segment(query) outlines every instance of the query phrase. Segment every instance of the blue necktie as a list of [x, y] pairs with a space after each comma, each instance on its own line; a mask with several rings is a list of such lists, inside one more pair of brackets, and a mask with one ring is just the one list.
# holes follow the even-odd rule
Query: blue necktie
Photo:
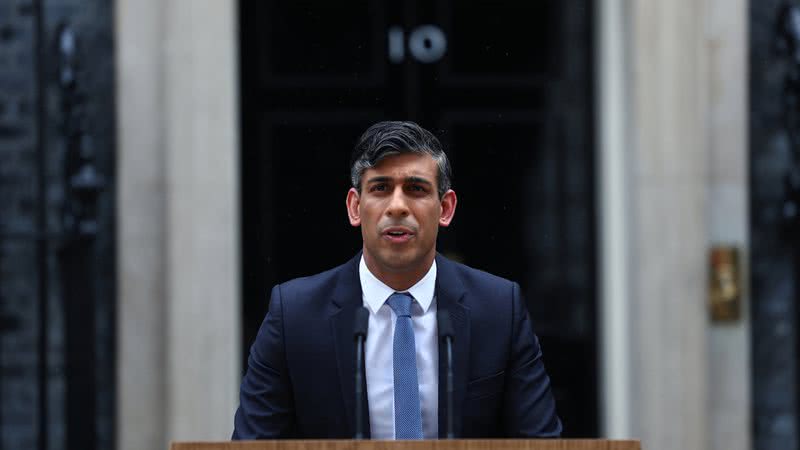
[[397, 316], [393, 340], [394, 405], [395, 421], [395, 439], [422, 439], [421, 409], [419, 395], [419, 387], [416, 362], [415, 342], [410, 310], [413, 298], [409, 293], [394, 293], [388, 298], [387, 302]]

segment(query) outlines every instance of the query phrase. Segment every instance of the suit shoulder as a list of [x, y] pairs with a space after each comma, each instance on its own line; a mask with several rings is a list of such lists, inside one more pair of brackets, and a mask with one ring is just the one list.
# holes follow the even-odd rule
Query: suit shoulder
[[465, 285], [474, 289], [477, 288], [497, 290], [495, 289], [510, 289], [514, 282], [508, 279], [451, 260], [447, 260], [455, 272]]
[[345, 264], [322, 272], [308, 276], [297, 278], [278, 284], [282, 296], [303, 297], [309, 296], [319, 291], [330, 290], [334, 285], [341, 270], [344, 270]]
[[498, 330], [511, 330], [515, 307], [520, 304], [521, 297], [515, 282], [493, 274], [458, 263], [449, 262], [447, 270], [450, 276], [449, 283], [456, 283], [460, 285], [459, 290], [464, 290], [463, 304], [471, 310], [470, 314], [472, 325], [477, 332], [490, 334]]

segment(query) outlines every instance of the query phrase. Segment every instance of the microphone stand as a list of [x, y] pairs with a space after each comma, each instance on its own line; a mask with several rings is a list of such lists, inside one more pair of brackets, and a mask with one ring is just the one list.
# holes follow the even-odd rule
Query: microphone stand
[[364, 399], [364, 391], [363, 387], [364, 379], [363, 363], [364, 361], [364, 345], [367, 333], [368, 325], [369, 312], [365, 307], [361, 307], [356, 310], [354, 326], [354, 334], [356, 347], [355, 370], [355, 439], [360, 440], [364, 439], [363, 407]]
[[437, 313], [438, 328], [440, 339], [444, 339], [446, 350], [446, 403], [447, 407], [446, 426], [446, 439], [454, 439], [454, 407], [453, 403], [454, 395], [453, 354], [452, 349], [454, 333], [449, 313], [445, 310], [439, 310]]

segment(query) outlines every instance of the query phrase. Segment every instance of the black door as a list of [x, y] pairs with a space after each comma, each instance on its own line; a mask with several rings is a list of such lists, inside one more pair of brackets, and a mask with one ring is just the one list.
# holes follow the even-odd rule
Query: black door
[[348, 260], [360, 247], [360, 233], [348, 224], [344, 203], [349, 184], [349, 156], [356, 138], [371, 124], [380, 120], [413, 120], [437, 133], [451, 156], [459, 205], [454, 224], [440, 234], [439, 251], [456, 260], [519, 282], [524, 289], [553, 383], [566, 436], [597, 436], [597, 363], [594, 165], [592, 141], [592, 3], [587, 0], [527, 2], [382, 1], [273, 1], [241, 2], [243, 281], [244, 356], [266, 312], [268, 292], [273, 284], [324, 270]]

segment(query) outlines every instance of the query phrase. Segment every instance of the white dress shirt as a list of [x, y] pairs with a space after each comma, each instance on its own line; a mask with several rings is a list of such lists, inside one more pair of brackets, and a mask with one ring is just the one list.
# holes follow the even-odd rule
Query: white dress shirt
[[[385, 301], [395, 291], [375, 277], [369, 270], [362, 256], [359, 267], [360, 280], [363, 296], [363, 303], [370, 311], [367, 339], [365, 345], [365, 361], [367, 392], [369, 407], [370, 433], [372, 439], [394, 439], [393, 339], [396, 315]], [[423, 434], [424, 439], [438, 439], [438, 357], [436, 307], [434, 296], [437, 269], [435, 260], [426, 275], [417, 283], [406, 291], [414, 297], [411, 309], [412, 320], [415, 342]]]

